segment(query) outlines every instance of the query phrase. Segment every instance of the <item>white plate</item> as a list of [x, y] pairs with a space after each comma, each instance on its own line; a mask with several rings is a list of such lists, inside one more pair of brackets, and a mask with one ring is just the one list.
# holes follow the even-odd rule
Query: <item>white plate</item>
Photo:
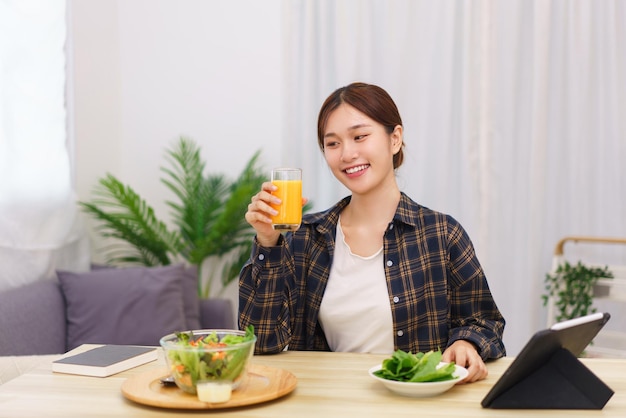
[[[457, 383], [467, 377], [468, 373], [467, 369], [455, 364], [455, 370], [453, 373], [454, 379], [437, 382], [403, 382], [384, 379], [374, 375], [374, 372], [381, 369], [383, 365], [378, 365], [369, 369], [369, 375], [376, 380], [381, 382], [390, 390], [400, 395], [414, 397], [428, 397], [440, 394], [452, 388]], [[437, 367], [441, 367], [447, 363], [440, 363]]]

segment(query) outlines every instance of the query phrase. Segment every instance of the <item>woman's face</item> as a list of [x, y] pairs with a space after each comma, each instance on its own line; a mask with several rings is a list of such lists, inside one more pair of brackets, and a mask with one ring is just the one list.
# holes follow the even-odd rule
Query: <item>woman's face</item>
[[393, 155], [400, 150], [402, 143], [402, 127], [398, 125], [391, 134], [387, 133], [383, 125], [373, 120], [355, 108], [344, 103], [330, 114], [324, 132], [324, 152], [325, 158], [335, 177], [354, 194], [365, 194], [387, 185], [391, 182], [395, 183], [395, 177], [393, 165]]

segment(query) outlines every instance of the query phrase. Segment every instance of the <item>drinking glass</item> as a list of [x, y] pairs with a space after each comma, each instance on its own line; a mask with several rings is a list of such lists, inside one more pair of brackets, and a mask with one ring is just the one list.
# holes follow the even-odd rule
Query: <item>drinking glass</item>
[[302, 217], [302, 173], [301, 169], [295, 168], [274, 168], [271, 173], [271, 182], [277, 186], [277, 190], [271, 193], [281, 199], [281, 205], [270, 204], [274, 209], [278, 211], [278, 215], [272, 216], [272, 225], [275, 230], [284, 231], [294, 231], [298, 229], [300, 225]]

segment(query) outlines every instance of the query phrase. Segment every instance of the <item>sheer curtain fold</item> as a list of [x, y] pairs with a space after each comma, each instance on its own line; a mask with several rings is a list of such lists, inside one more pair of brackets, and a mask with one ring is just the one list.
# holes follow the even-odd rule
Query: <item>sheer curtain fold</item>
[[75, 201], [67, 145], [65, 94], [66, 63], [64, 50], [66, 36], [65, 1], [19, 1], [1, 0], [0, 5], [0, 137], [0, 267], [0, 290], [52, 277], [56, 268], [79, 269], [89, 265], [89, 251]]
[[[508, 321], [505, 342], [511, 354], [515, 354], [535, 330], [546, 323], [540, 297], [546, 272], [550, 271], [553, 247], [563, 235], [582, 234], [626, 237], [626, 177], [622, 162], [626, 160], [626, 127], [624, 120], [626, 96], [625, 4], [619, 1], [474, 1], [470, 2], [307, 0], [283, 3], [285, 23], [285, 146], [293, 151], [283, 158], [304, 168], [308, 194], [317, 209], [325, 209], [346, 194], [328, 172], [315, 139], [315, 123], [320, 103], [333, 89], [357, 80], [382, 85], [396, 100], [405, 124], [406, 162], [397, 174], [401, 188], [418, 202], [457, 217], [470, 233], [497, 301]], [[615, 255], [626, 264], [626, 254]]]

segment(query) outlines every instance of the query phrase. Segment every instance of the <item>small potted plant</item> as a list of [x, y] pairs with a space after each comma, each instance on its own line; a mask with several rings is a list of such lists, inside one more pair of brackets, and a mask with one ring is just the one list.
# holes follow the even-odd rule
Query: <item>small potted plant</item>
[[546, 274], [545, 281], [545, 290], [548, 292], [542, 296], [544, 306], [553, 303], [557, 311], [554, 319], [558, 322], [582, 316], [596, 312], [596, 310], [593, 306], [594, 290], [599, 279], [604, 278], [613, 278], [613, 274], [606, 266], [602, 268], [585, 266], [580, 260], [577, 264], [573, 265], [564, 260], [553, 273]]

